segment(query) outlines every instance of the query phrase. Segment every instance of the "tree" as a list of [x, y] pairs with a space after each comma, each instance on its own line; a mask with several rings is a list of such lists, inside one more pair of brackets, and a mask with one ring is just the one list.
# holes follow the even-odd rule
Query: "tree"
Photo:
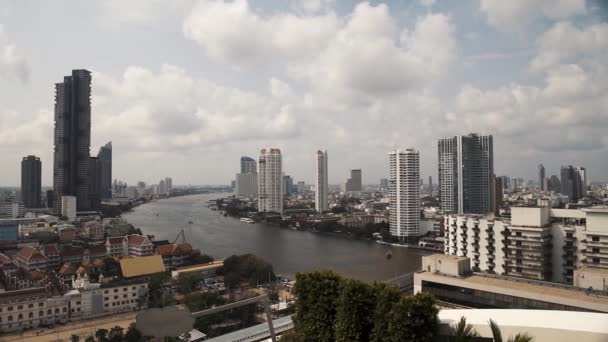
[[471, 325], [466, 322], [466, 317], [462, 316], [458, 323], [455, 324], [450, 327], [450, 335], [454, 337], [454, 342], [467, 342], [472, 341], [474, 337], [478, 337], [479, 335], [472, 325]]
[[371, 333], [373, 325], [372, 319], [374, 309], [375, 295], [372, 287], [363, 282], [348, 279], [343, 282], [340, 295], [337, 302], [335, 337], [336, 341], [368, 341]]
[[[498, 324], [492, 320], [490, 320], [489, 323], [492, 333], [494, 342], [503, 342], [503, 340], [501, 330]], [[535, 339], [533, 337], [524, 332], [525, 333], [518, 333], [514, 336], [512, 336], [506, 341], [509, 342], [531, 342]]]
[[436, 335], [438, 324], [437, 314], [438, 310], [434, 305], [434, 300], [432, 295], [424, 293], [406, 297], [402, 296], [398, 302], [394, 305], [389, 316], [388, 335], [387, 341], [401, 342], [399, 341], [428, 342], [433, 340]]
[[124, 328], [123, 328], [119, 326], [114, 326], [109, 332], [108, 336], [108, 340], [111, 342], [121, 342], [123, 338], [123, 336]]
[[129, 326], [125, 335], [125, 339], [129, 342], [139, 342], [143, 340], [143, 336], [141, 332], [135, 328], [135, 323], [131, 323]]
[[314, 341], [325, 342], [334, 341], [334, 324], [336, 316], [336, 306], [342, 283], [342, 278], [336, 273], [332, 271], [317, 271], [308, 273], [297, 273], [296, 279], [295, 291], [298, 298], [296, 305], [296, 314], [294, 318], [295, 331], [304, 335], [306, 341]]
[[394, 303], [398, 302], [401, 296], [398, 289], [394, 286], [383, 283], [375, 283], [373, 286], [376, 293], [376, 303], [374, 308], [373, 317], [374, 326], [372, 331], [371, 340], [373, 342], [381, 342], [388, 339], [388, 334], [389, 316], [392, 310]]
[[107, 341], [107, 336], [109, 331], [106, 329], [105, 329], [101, 328], [103, 329], [99, 329], [95, 332], [95, 336], [99, 342]]
[[283, 342], [305, 342], [305, 340], [304, 335], [297, 333], [293, 331], [291, 331], [281, 335], [280, 341]]
[[80, 338], [78, 335], [74, 334], [72, 334], [70, 338], [71, 342], [79, 342]]
[[228, 288], [237, 288], [241, 282], [256, 283], [265, 283], [275, 278], [272, 265], [257, 256], [250, 254], [246, 254], [238, 256], [236, 255], [231, 256], [224, 260], [224, 265], [218, 271], [219, 274], [224, 275], [224, 282]]
[[88, 336], [85, 340], [85, 342], [96, 342], [94, 337], [92, 336]]
[[177, 283], [177, 288], [180, 294], [187, 294], [191, 292], [195, 289], [196, 285], [196, 280], [194, 276], [190, 274], [183, 274], [183, 273], [179, 275]]

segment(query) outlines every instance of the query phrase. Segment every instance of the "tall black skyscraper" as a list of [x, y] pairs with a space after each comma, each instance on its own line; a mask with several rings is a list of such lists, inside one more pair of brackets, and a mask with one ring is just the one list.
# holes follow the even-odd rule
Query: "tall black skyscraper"
[[30, 156], [24, 157], [21, 164], [21, 190], [23, 203], [26, 208], [41, 208], [41, 162], [38, 157], [31, 155]]
[[542, 192], [543, 191], [549, 190], [545, 188], [546, 181], [545, 183], [546, 176], [545, 178], [545, 169], [543, 165], [541, 163], [538, 167], [538, 174], [539, 188]]
[[492, 184], [493, 168], [493, 139], [491, 135], [483, 136], [476, 134], [470, 134], [465, 136], [457, 136], [439, 140], [438, 145], [439, 193], [442, 210], [447, 212], [479, 214], [489, 213], [494, 207], [494, 188]]
[[108, 142], [107, 144], [101, 147], [97, 156], [97, 182], [98, 192], [101, 200], [112, 198], [112, 143]]
[[569, 202], [575, 202], [586, 195], [586, 169], [581, 167], [574, 167], [570, 165], [568, 166], [561, 166], [561, 194], [568, 196]]
[[89, 194], [90, 138], [91, 134], [91, 73], [86, 70], [73, 70], [71, 76], [64, 77], [64, 82], [56, 84], [54, 144], [54, 158], [53, 175], [55, 200], [54, 205], [56, 212], [61, 212], [61, 196], [77, 196], [77, 210], [84, 211], [91, 209]]

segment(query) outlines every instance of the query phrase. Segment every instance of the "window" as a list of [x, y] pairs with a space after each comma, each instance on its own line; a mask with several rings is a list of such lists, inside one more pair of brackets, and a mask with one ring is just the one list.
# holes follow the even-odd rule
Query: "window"
[[28, 308], [33, 308], [34, 306], [33, 302], [32, 304], [31, 302], [29, 305], [28, 303]]
[[30, 312], [28, 316], [29, 319], [30, 317], [30, 319], [34, 317], [34, 313], [32, 312]]
[[67, 308], [65, 307], [63, 307], [63, 311], [64, 313], [67, 312]]
[[108, 294], [109, 292], [109, 290], [105, 290], [104, 293], [104, 294]]
[[42, 303], [41, 301], [39, 304], [38, 302], [38, 307], [43, 307], [44, 305], [43, 301]]
[[599, 248], [593, 248], [592, 251], [592, 253], [599, 253], [600, 252]]
[[599, 236], [593, 236], [592, 239], [593, 242], [599, 242], [600, 239]]
[[50, 309], [48, 309], [47, 314], [47, 315], [51, 316], [49, 315], [52, 315], [52, 310]]
[[43, 311], [39, 311], [38, 315], [39, 317], [43, 317], [44, 316], [44, 312]]
[[17, 308], [18, 310], [22, 310], [23, 309], [23, 305], [19, 305]]
[[599, 264], [600, 260], [599, 258], [593, 258], [592, 261], [594, 264]]
[[13, 319], [12, 315], [9, 315], [8, 318], [9, 323], [11, 321], [13, 321]]
[[55, 308], [55, 314], [61, 313], [60, 312], [59, 308]]
[[116, 287], [114, 290], [114, 293], [117, 293], [118, 291], [118, 290]]
[[22, 320], [23, 319], [23, 315], [21, 314], [18, 315], [18, 320]]
[[12, 311], [13, 309], [12, 305], [11, 307], [10, 305], [7, 309], [8, 311]]

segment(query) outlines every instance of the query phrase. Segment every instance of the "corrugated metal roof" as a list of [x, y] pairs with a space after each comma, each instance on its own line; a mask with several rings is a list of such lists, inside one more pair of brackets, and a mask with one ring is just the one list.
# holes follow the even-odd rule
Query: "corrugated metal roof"
[[162, 258], [160, 255], [153, 255], [151, 256], [140, 257], [134, 258], [125, 258], [120, 260], [120, 263], [123, 276], [127, 278], [148, 275], [165, 271], [165, 270]]

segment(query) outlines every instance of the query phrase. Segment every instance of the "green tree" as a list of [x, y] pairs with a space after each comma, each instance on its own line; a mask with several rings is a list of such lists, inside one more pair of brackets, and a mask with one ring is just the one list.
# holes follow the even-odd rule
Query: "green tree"
[[[495, 342], [503, 342], [503, 338], [502, 335], [501, 330], [498, 324], [492, 320], [490, 320], [489, 323], [492, 333], [494, 341]], [[525, 333], [518, 333], [514, 336], [512, 336], [506, 341], [509, 342], [531, 342], [535, 339], [533, 337], [524, 332]]]
[[218, 271], [218, 273], [224, 275], [224, 282], [228, 288], [237, 288], [241, 282], [247, 282], [251, 284], [260, 284], [267, 283], [271, 279], [275, 279], [275, 276], [272, 265], [263, 260], [263, 259], [251, 254], [247, 254], [238, 256], [236, 255], [231, 256], [224, 260], [224, 265]]
[[71, 342], [79, 342], [80, 338], [78, 335], [74, 334], [73, 333], [70, 337]]
[[108, 341], [113, 342], [121, 342], [123, 338], [124, 328], [123, 328], [119, 326], [112, 327], [108, 334]]
[[450, 335], [454, 337], [453, 342], [468, 342], [474, 340], [472, 339], [479, 336], [479, 335], [472, 325], [471, 325], [466, 322], [466, 319], [463, 315], [458, 322], [450, 327]]
[[107, 341], [108, 332], [110, 332], [106, 329], [101, 328], [103, 329], [99, 329], [95, 332], [95, 336], [99, 342], [102, 342]]
[[85, 340], [85, 342], [95, 342], [95, 338], [92, 336], [88, 336]]
[[374, 311], [375, 295], [373, 287], [366, 283], [359, 281], [349, 279], [342, 282], [341, 293], [337, 302], [337, 306], [335, 332], [335, 340], [347, 342], [354, 341], [368, 341], [372, 330], [373, 324], [372, 320]]
[[374, 325], [371, 337], [371, 341], [378, 342], [386, 341], [388, 338], [388, 332], [389, 318], [394, 304], [398, 302], [401, 296], [399, 290], [394, 286], [383, 283], [375, 283], [374, 286], [376, 301], [374, 309], [373, 318]]
[[131, 323], [129, 326], [125, 335], [125, 338], [127, 342], [139, 342], [143, 340], [143, 336], [140, 331], [136, 329], [135, 323]]
[[389, 316], [388, 335], [386, 340], [397, 342], [403, 341], [422, 342], [431, 342], [436, 335], [438, 323], [437, 316], [438, 311], [434, 304], [434, 300], [432, 296], [428, 294], [418, 294], [414, 296], [401, 297], [399, 301], [394, 305]]
[[183, 273], [179, 275], [177, 282], [177, 288], [180, 294], [187, 294], [191, 292], [195, 289], [196, 285], [196, 279], [193, 275], [189, 274], [183, 274]]
[[281, 336], [280, 341], [283, 342], [305, 342], [305, 340], [304, 335], [297, 333], [293, 331], [291, 331], [282, 335]]
[[342, 278], [336, 273], [332, 271], [318, 271], [307, 273], [297, 273], [296, 278], [295, 292], [298, 297], [296, 305], [296, 314], [294, 318], [295, 330], [305, 336], [305, 341], [311, 341], [325, 342], [334, 341], [334, 324], [336, 317], [336, 306], [342, 284]]

